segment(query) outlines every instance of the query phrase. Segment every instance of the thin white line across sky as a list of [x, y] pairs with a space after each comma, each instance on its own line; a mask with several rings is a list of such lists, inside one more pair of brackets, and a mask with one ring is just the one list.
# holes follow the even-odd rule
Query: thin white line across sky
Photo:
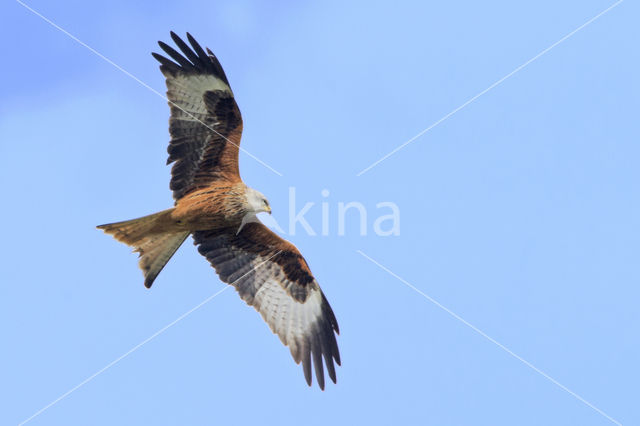
[[625, 0], [619, 0], [590, 19], [536, 55], [516, 68], [512, 71], [450, 112], [411, 138], [388, 153], [359, 172], [356, 176], [360, 176], [367, 172], [402, 149], [422, 136], [426, 133], [452, 116], [512, 76], [566, 40], [611, 10]]
[[128, 351], [111, 362], [51, 402], [17, 425], [22, 426], [65, 398], [75, 391], [95, 378], [144, 345], [200, 308], [212, 300], [220, 294], [229, 288], [238, 281], [254, 271], [277, 255], [283, 251], [281, 249], [267, 259], [260, 263], [231, 283], [209, 297], [188, 311], [181, 315], [175, 320], [165, 326], [132, 348]]
[[550, 381], [612, 422], [621, 426], [621, 423], [610, 416], [553, 378], [491, 337], [434, 299], [375, 260], [360, 250], [355, 250], [359, 254], [419, 294], [477, 333], [497, 346], [507, 353]]
[[108, 364], [104, 367], [93, 374], [36, 412], [28, 418], [22, 421], [18, 426], [22, 426], [36, 417], [75, 391], [95, 378], [144, 345], [198, 309], [229, 288], [229, 286], [226, 286], [206, 299], [196, 306], [183, 314], [173, 321], [157, 331], [147, 338]]
[[171, 101], [165, 96], [105, 56], [73, 35], [20, 0], [16, 0], [16, 2], [64, 34], [81, 45], [137, 82], [141, 85], [162, 98], [172, 105], [179, 109], [184, 113], [200, 123], [207, 128], [226, 140], [253, 159], [274, 173], [280, 176], [284, 175], [267, 164], [214, 129], [175, 103]]

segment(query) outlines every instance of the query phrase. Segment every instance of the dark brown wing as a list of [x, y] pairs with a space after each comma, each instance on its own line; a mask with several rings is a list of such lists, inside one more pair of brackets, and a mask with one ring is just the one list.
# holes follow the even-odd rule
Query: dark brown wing
[[234, 286], [242, 299], [257, 310], [272, 330], [290, 350], [296, 364], [301, 362], [307, 383], [311, 385], [311, 365], [313, 361], [318, 385], [324, 390], [323, 357], [330, 379], [336, 383], [334, 361], [340, 366], [340, 357], [335, 334], [340, 332], [332, 309], [298, 250], [290, 243], [282, 239], [260, 223], [250, 222], [236, 236], [237, 228], [220, 231], [199, 231], [194, 233], [194, 239], [200, 253], [208, 259], [222, 280]]
[[182, 54], [160, 40], [159, 45], [174, 61], [156, 53], [151, 53], [161, 64], [160, 69], [166, 79], [167, 91], [171, 113], [169, 124], [171, 139], [168, 149], [169, 156], [167, 164], [174, 163], [170, 187], [176, 200], [195, 189], [206, 187], [213, 181], [223, 179], [231, 181], [239, 181], [238, 154], [242, 130], [242, 118], [222, 67], [213, 53], [207, 49], [208, 55], [191, 35], [187, 33], [191, 48], [172, 31], [170, 35]]

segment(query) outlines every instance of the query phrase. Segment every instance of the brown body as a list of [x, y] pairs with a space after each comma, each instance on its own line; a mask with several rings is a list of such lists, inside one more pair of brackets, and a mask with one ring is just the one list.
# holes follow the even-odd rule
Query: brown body
[[172, 210], [171, 217], [174, 221], [174, 226], [180, 229], [191, 231], [210, 230], [235, 226], [240, 226], [242, 219], [252, 211], [247, 203], [246, 196], [247, 186], [243, 183], [216, 182], [208, 187], [191, 192], [176, 202], [176, 206]]

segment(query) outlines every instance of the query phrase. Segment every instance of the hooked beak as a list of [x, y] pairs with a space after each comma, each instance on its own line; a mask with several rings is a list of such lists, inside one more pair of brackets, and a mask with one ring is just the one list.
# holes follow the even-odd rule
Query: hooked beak
[[267, 206], [267, 208], [266, 212], [270, 214], [272, 214], [272, 211], [270, 206]]

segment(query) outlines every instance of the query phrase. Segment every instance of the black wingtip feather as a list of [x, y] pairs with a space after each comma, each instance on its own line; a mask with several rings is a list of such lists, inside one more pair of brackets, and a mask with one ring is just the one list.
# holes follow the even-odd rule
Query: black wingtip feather
[[187, 38], [193, 49], [198, 56], [203, 62], [203, 63], [208, 64], [209, 60], [207, 55], [204, 51], [200, 45], [195, 39], [188, 31], [187, 34]]
[[324, 373], [322, 357], [322, 350], [321, 346], [320, 339], [316, 332], [314, 340], [311, 344], [312, 349], [313, 361], [315, 372], [316, 378], [319, 386], [321, 390], [324, 390], [325, 383], [324, 380]]
[[176, 64], [165, 57], [161, 55], [154, 52], [152, 52], [152, 56], [161, 64], [160, 68], [163, 73], [167, 71], [171, 73], [175, 73], [180, 70], [180, 69], [177, 64]]
[[337, 382], [337, 378], [335, 368], [332, 361], [331, 360], [327, 362], [326, 361], [328, 373], [330, 378], [335, 385]]
[[204, 62], [198, 56], [177, 34], [172, 31], [170, 33], [171, 37], [174, 42], [188, 59], [195, 65], [200, 66], [205, 66]]
[[153, 279], [145, 279], [144, 284], [144, 285], [147, 289], [151, 288], [152, 285], [155, 279], [155, 277], [151, 278]]
[[312, 384], [311, 366], [310, 351], [308, 347], [305, 347], [301, 350], [303, 351], [302, 358], [302, 365], [304, 373], [305, 379], [308, 385], [311, 386]]
[[160, 40], [158, 43], [161, 48], [173, 59], [181, 66], [186, 70], [190, 70], [194, 68], [194, 65], [178, 52], [170, 46]]
[[155, 52], [152, 52], [151, 54], [155, 59], [161, 63], [161, 65], [170, 66], [175, 66], [175, 64], [165, 57]]

